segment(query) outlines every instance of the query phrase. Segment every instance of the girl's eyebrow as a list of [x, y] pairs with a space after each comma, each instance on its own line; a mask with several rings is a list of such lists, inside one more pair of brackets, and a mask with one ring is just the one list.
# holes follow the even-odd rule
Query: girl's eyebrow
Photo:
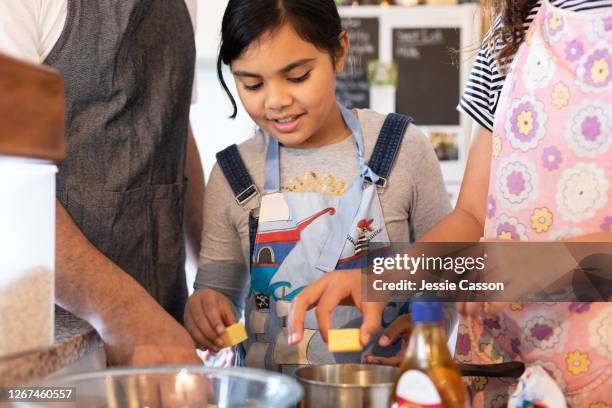
[[[290, 71], [298, 67], [306, 64], [311, 62], [315, 60], [315, 58], [308, 58], [304, 59], [301, 59], [291, 63], [279, 70], [279, 73], [285, 74]], [[260, 78], [263, 77], [259, 74], [244, 71], [232, 71], [233, 75], [239, 77], [243, 77]]]

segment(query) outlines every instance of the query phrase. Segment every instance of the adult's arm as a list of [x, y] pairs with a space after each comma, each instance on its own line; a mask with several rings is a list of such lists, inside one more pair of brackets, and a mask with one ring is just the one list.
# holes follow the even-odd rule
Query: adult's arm
[[198, 362], [194, 344], [186, 330], [173, 318], [128, 274], [106, 257], [89, 242], [60, 203], [56, 201], [56, 303], [77, 316], [89, 322], [96, 330], [104, 341], [109, 362], [114, 365], [193, 364]]
[[186, 194], [184, 223], [185, 225], [185, 233], [190, 251], [196, 258], [200, 252], [200, 245], [202, 233], [203, 217], [204, 189], [204, 180], [203, 169], [198, 148], [190, 125], [189, 130], [187, 147], [186, 168], [185, 172], [188, 179], [188, 186]]

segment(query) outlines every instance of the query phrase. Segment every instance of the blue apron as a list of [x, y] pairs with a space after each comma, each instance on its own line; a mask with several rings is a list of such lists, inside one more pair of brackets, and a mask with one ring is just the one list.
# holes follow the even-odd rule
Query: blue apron
[[[305, 287], [319, 278], [326, 272], [336, 269], [359, 268], [364, 260], [369, 242], [389, 242], [384, 219], [375, 184], [379, 177], [365, 164], [363, 140], [358, 118], [350, 111], [340, 106], [344, 120], [352, 132], [357, 148], [357, 158], [360, 172], [353, 184], [342, 197], [312, 192], [280, 192], [279, 143], [270, 135], [266, 160], [264, 194], [261, 202], [259, 223], [254, 244], [250, 276], [250, 291], [245, 302], [245, 317], [249, 339], [244, 343], [246, 365], [284, 372], [291, 372], [302, 365], [360, 361], [360, 353], [331, 354], [319, 334], [314, 309], [307, 313], [304, 324], [305, 331], [302, 343], [289, 346], [287, 339], [287, 317], [291, 302]], [[360, 327], [362, 315], [356, 308], [340, 306], [333, 313], [333, 328]]]

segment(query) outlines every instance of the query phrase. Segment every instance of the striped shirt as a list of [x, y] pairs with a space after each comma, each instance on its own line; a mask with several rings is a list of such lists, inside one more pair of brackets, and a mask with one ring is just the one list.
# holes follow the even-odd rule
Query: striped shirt
[[[477, 56], [467, 82], [465, 90], [456, 109], [467, 115], [489, 131], [493, 132], [494, 117], [498, 101], [506, 76], [498, 71], [495, 55], [490, 48], [486, 39], [493, 33], [489, 31]], [[570, 11], [587, 12], [598, 12], [606, 8], [612, 8], [612, 0], [549, 0], [553, 6]], [[541, 5], [543, 0], [536, 0], [531, 7], [527, 18], [523, 25], [526, 32], [529, 27]], [[501, 48], [502, 44], [499, 39], [495, 45], [496, 51]], [[501, 23], [501, 19], [497, 18], [495, 25], [497, 28]]]

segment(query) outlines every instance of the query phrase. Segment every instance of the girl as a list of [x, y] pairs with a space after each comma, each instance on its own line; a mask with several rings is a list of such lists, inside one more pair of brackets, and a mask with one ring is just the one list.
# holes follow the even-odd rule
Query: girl
[[[496, 23], [479, 54], [459, 108], [475, 121], [473, 143], [456, 210], [422, 237], [422, 241], [478, 241], [483, 235], [486, 240], [557, 240], [603, 242], [612, 242], [612, 39], [612, 1], [509, 0], [494, 2]], [[494, 361], [523, 359], [528, 365], [541, 365], [563, 390], [570, 407], [607, 407], [611, 404], [612, 368], [612, 306], [608, 303], [515, 304], [506, 305], [494, 320], [482, 311], [482, 305], [460, 324], [456, 353], [457, 360], [487, 363]], [[471, 382], [474, 406], [506, 406], [511, 383], [498, 380], [478, 378]], [[328, 295], [332, 286], [344, 287], [345, 293], [335, 295], [331, 302], [356, 291], [345, 283], [354, 280], [354, 273], [338, 272], [326, 276], [303, 293], [311, 304]]]
[[[196, 293], [189, 299], [185, 314], [186, 326], [200, 347], [216, 352], [221, 348], [220, 333], [244, 313], [249, 338], [244, 344], [246, 365], [288, 372], [302, 365], [360, 360], [359, 353], [330, 355], [318, 330], [314, 313], [306, 314], [305, 335], [297, 344], [289, 344], [286, 319], [291, 303], [304, 287], [330, 270], [358, 268], [368, 242], [407, 241], [416, 239], [449, 212], [449, 204], [438, 163], [432, 148], [421, 132], [404, 117], [397, 115], [384, 116], [368, 110], [350, 111], [337, 104], [335, 97], [336, 75], [342, 72], [349, 47], [349, 37], [341, 28], [341, 22], [333, 0], [229, 0], [222, 24], [222, 39], [218, 63], [219, 78], [236, 111], [234, 99], [227, 89], [221, 70], [222, 64], [229, 65], [243, 106], [258, 127], [254, 137], [239, 146], [230, 147], [218, 155], [218, 165], [212, 171], [207, 194], [201, 257], [195, 285]], [[361, 319], [353, 308], [340, 308], [334, 315], [334, 327], [359, 327]], [[397, 306], [386, 315], [388, 322], [398, 313]]]
[[[466, 173], [466, 194], [475, 187], [479, 198], [466, 205], [484, 227], [484, 239], [539, 240], [560, 240], [602, 242], [612, 241], [612, 161], [612, 6], [612, 1], [544, 1], [537, 2], [520, 2], [514, 9], [508, 1], [495, 5], [499, 18], [487, 47], [481, 52], [459, 107], [481, 126], [474, 146], [473, 165]], [[509, 304], [496, 318], [493, 326], [482, 311], [460, 324], [456, 357], [463, 361], [490, 362], [498, 358], [521, 359], [530, 365], [541, 365], [562, 389], [570, 407], [600, 407], [612, 403], [610, 392], [612, 384], [612, 307], [609, 303]], [[488, 406], [506, 400], [508, 384], [498, 381], [474, 380], [471, 385], [476, 404]], [[486, 179], [473, 177], [475, 170], [491, 176]], [[494, 346], [486, 349], [482, 345], [490, 341]]]

